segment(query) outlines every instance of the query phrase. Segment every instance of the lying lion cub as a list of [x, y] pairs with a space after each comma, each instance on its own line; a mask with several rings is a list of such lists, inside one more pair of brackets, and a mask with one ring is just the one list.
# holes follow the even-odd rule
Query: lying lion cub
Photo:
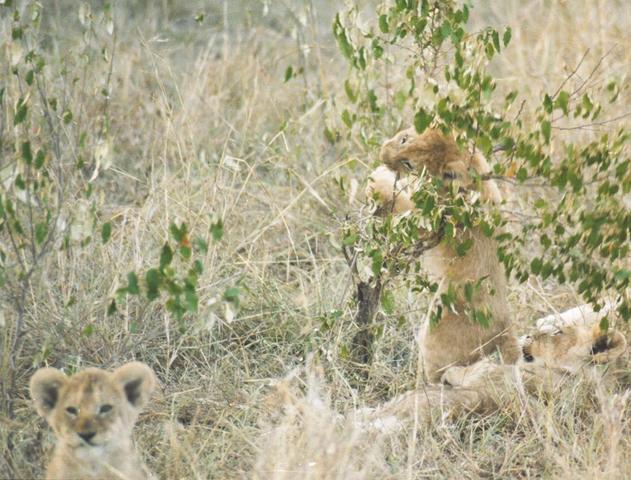
[[146, 364], [138, 362], [130, 362], [110, 373], [97, 368], [89, 368], [70, 377], [55, 368], [40, 368], [31, 378], [30, 393], [39, 414], [46, 419], [56, 435], [57, 443], [52, 459], [47, 469], [47, 479], [118, 479], [137, 480], [153, 478], [141, 462], [132, 441], [132, 430], [139, 413], [150, 397], [156, 385], [155, 374]]
[[[504, 362], [514, 363], [519, 355], [517, 340], [513, 333], [507, 299], [507, 282], [504, 270], [496, 255], [497, 244], [494, 240], [485, 236], [477, 226], [464, 232], [460, 240], [473, 239], [473, 246], [462, 256], [458, 254], [452, 242], [442, 240], [425, 254], [424, 265], [439, 283], [439, 295], [454, 287], [459, 296], [455, 306], [444, 310], [438, 324], [432, 327], [425, 325], [421, 341], [421, 350], [426, 374], [430, 382], [438, 381], [446, 368], [455, 365], [468, 365], [499, 347]], [[461, 151], [453, 139], [436, 130], [430, 129], [418, 135], [413, 127], [401, 132], [383, 144], [380, 155], [383, 165], [371, 174], [367, 189], [367, 195], [378, 200], [381, 208], [398, 214], [414, 208], [409, 176], [399, 180], [397, 176], [424, 172], [429, 175], [442, 180], [444, 184], [455, 183], [461, 188], [468, 189], [478, 188], [471, 171], [479, 175], [489, 173], [489, 167], [486, 161], [479, 153], [473, 154]], [[490, 313], [492, 318], [490, 327], [485, 328], [472, 321], [465, 312], [468, 306]], [[500, 193], [494, 181], [481, 181], [480, 188], [482, 197], [489, 202], [501, 202]], [[484, 283], [474, 292], [471, 303], [466, 302], [463, 294], [465, 282], [475, 284], [480, 281]]]
[[595, 364], [603, 364], [615, 360], [624, 353], [627, 343], [625, 337], [618, 331], [601, 332], [598, 323], [592, 326], [576, 325], [565, 325], [554, 331], [539, 332], [522, 338], [522, 356], [517, 365], [512, 366], [493, 363], [485, 359], [465, 367], [450, 367], [442, 376], [442, 385], [433, 385], [401, 395], [371, 413], [368, 418], [371, 425], [376, 428], [396, 424], [405, 419], [415, 418], [426, 422], [436, 408], [453, 417], [466, 412], [491, 413], [497, 410], [503, 397], [518, 391], [541, 395], [552, 395], [565, 376], [575, 374], [582, 368]]

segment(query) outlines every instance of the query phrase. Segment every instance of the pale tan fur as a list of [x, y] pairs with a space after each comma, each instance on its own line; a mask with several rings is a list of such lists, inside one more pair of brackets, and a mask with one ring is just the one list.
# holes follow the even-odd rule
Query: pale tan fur
[[70, 377], [55, 368], [41, 368], [31, 377], [30, 388], [31, 397], [39, 414], [46, 419], [56, 435], [55, 451], [47, 469], [46, 479], [142, 480], [153, 478], [143, 465], [132, 441], [132, 429], [142, 408], [148, 401], [156, 385], [155, 374], [146, 364], [131, 361], [111, 373], [97, 368], [88, 368]]
[[[496, 255], [496, 241], [485, 236], [478, 228], [465, 231], [464, 236], [473, 239], [473, 246], [463, 257], [457, 254], [452, 244], [444, 240], [424, 254], [423, 265], [439, 284], [439, 293], [445, 292], [451, 284], [459, 295], [455, 310], [445, 311], [436, 326], [424, 325], [421, 342], [425, 373], [430, 381], [437, 381], [447, 367], [454, 365], [468, 365], [499, 347], [504, 362], [514, 363], [519, 355], [517, 341], [512, 330], [510, 313], [507, 300], [507, 279], [503, 268]], [[460, 152], [454, 140], [435, 130], [429, 130], [420, 135], [412, 127], [399, 133], [384, 144], [381, 150], [381, 160], [391, 171], [380, 167], [371, 174], [367, 190], [368, 195], [377, 196], [393, 213], [401, 213], [412, 208], [410, 180], [397, 180], [397, 175], [423, 172], [443, 179], [447, 173], [446, 182], [456, 182], [461, 188], [472, 189], [476, 186], [469, 169], [480, 175], [488, 173], [489, 167], [485, 159], [478, 153], [473, 154]], [[473, 322], [465, 313], [465, 307], [471, 307], [491, 313], [492, 321], [490, 327], [485, 328]], [[481, 192], [484, 199], [491, 202], [500, 202], [501, 198], [495, 182], [481, 181]], [[462, 293], [465, 282], [475, 282], [484, 278], [482, 287], [474, 294], [472, 304], [466, 302]]]
[[411, 199], [411, 192], [410, 187], [405, 180], [401, 180], [397, 178], [397, 174], [392, 170], [384, 166], [379, 166], [376, 170], [371, 173], [366, 190], [366, 194], [367, 198], [375, 201], [378, 206], [378, 214], [385, 214], [390, 213], [399, 214], [414, 209], [414, 204]]
[[613, 331], [603, 334], [596, 323], [592, 326], [573, 325], [556, 332], [539, 333], [523, 339], [522, 357], [516, 365], [497, 364], [485, 359], [468, 366], [451, 367], [442, 375], [442, 385], [428, 385], [423, 388], [399, 396], [371, 413], [368, 420], [372, 426], [378, 428], [382, 425], [400, 425], [401, 421], [413, 419], [428, 421], [439, 412], [452, 418], [467, 412], [492, 413], [502, 406], [505, 400], [518, 394], [551, 396], [568, 375], [576, 374], [581, 368], [587, 368], [591, 365], [611, 362], [625, 353], [627, 342], [621, 332]]

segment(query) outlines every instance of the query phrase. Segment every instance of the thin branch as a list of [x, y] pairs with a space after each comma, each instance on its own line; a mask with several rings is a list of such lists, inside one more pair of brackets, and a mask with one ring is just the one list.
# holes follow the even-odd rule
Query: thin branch
[[627, 117], [631, 116], [631, 111], [630, 111], [613, 118], [597, 122], [594, 122], [582, 125], [568, 127], [552, 126], [553, 129], [568, 131], [575, 130], [588, 129], [597, 126], [601, 126], [618, 121]]
[[574, 91], [570, 95], [571, 97], [580, 92], [589, 80], [594, 76], [596, 72], [600, 67], [605, 58], [610, 55], [610, 54], [617, 45], [613, 45], [604, 55], [602, 55], [590, 73]]
[[555, 98], [559, 93], [568, 81], [575, 75], [582, 64], [586, 58], [590, 50], [589, 47], [585, 52], [580, 60], [576, 66], [569, 75], [564, 79], [555, 92], [552, 96], [552, 98]]

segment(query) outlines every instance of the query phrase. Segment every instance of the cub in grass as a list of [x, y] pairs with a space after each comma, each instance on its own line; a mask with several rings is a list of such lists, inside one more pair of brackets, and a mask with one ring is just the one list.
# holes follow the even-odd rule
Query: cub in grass
[[436, 410], [452, 418], [471, 412], [491, 414], [516, 395], [529, 394], [552, 398], [567, 378], [584, 370], [612, 362], [622, 356], [628, 346], [624, 334], [613, 330], [603, 333], [596, 322], [592, 326], [580, 325], [565, 325], [553, 330], [538, 332], [531, 336], [522, 337], [520, 358], [516, 365], [496, 364], [485, 359], [464, 367], [452, 367], [446, 370], [442, 377], [442, 385], [428, 385], [423, 388], [403, 394], [371, 412], [366, 419], [373, 428], [382, 428], [387, 425], [398, 427], [406, 420], [429, 421]]
[[[499, 347], [503, 362], [513, 363], [519, 358], [519, 348], [511, 323], [511, 315], [507, 299], [507, 278], [503, 267], [496, 256], [496, 241], [484, 235], [479, 228], [475, 227], [464, 232], [461, 240], [472, 239], [473, 245], [463, 256], [458, 254], [452, 242], [438, 240], [437, 245], [426, 252], [422, 264], [439, 283], [439, 295], [453, 287], [459, 296], [453, 308], [445, 309], [436, 326], [425, 325], [422, 333], [421, 348], [426, 376], [430, 382], [437, 382], [447, 367], [458, 365], [469, 365]], [[479, 189], [483, 199], [489, 202], [501, 202], [501, 196], [496, 184], [491, 180], [477, 181], [475, 177], [487, 174], [490, 169], [485, 159], [478, 153], [462, 152], [452, 138], [432, 128], [419, 135], [412, 127], [399, 133], [383, 144], [380, 154], [383, 165], [371, 173], [367, 188], [367, 195], [377, 200], [380, 210], [400, 214], [415, 208], [412, 200], [413, 184], [410, 175], [424, 173], [439, 178], [447, 186], [452, 183], [462, 189]], [[470, 319], [466, 312], [468, 306], [491, 313], [491, 326], [484, 327]], [[471, 302], [466, 301], [463, 293], [465, 284], [482, 281], [482, 287], [475, 291]]]
[[46, 474], [46, 479], [143, 480], [154, 478], [141, 461], [132, 441], [132, 429], [142, 408], [148, 401], [156, 385], [156, 377], [151, 368], [141, 362], [130, 362], [111, 372], [95, 368], [89, 368], [69, 377], [56, 368], [43, 368], [35, 372], [30, 382], [30, 393], [38, 413], [50, 424], [56, 436], [56, 446]]

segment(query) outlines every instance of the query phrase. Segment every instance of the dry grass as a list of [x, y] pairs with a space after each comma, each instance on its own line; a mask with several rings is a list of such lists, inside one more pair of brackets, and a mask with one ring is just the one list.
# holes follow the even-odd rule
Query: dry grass
[[[136, 440], [149, 466], [163, 478], [502, 478], [630, 478], [631, 442], [627, 395], [610, 391], [596, 380], [584, 378], [561, 387], [556, 402], [513, 405], [488, 418], [473, 417], [392, 434], [364, 431], [352, 420], [355, 409], [376, 404], [414, 387], [419, 377], [414, 332], [428, 301], [399, 290], [396, 316], [385, 317], [372, 365], [366, 371], [348, 361], [343, 348], [354, 335], [349, 271], [339, 249], [340, 229], [346, 214], [356, 208], [335, 184], [338, 178], [363, 180], [376, 161], [376, 152], [349, 136], [331, 146], [323, 135], [325, 125], [340, 125], [339, 115], [346, 101], [342, 81], [347, 68], [331, 39], [330, 22], [338, 4], [330, 0], [285, 2], [216, 1], [207, 6], [168, 1], [139, 3], [135, 12], [119, 4], [115, 9], [117, 34], [110, 107], [112, 167], [101, 175], [97, 192], [103, 218], [115, 225], [111, 241], [49, 254], [29, 294], [26, 330], [18, 371], [19, 400], [14, 420], [0, 415], [0, 477], [40, 478], [52, 436], [29, 403], [26, 385], [35, 368], [44, 364], [73, 369], [93, 365], [112, 367], [135, 358], [153, 366], [163, 389], [137, 425]], [[557, 87], [589, 49], [576, 81], [586, 77], [602, 55], [611, 49], [594, 81], [629, 74], [631, 23], [626, 0], [514, 1], [481, 3], [474, 20], [513, 26], [513, 44], [494, 66], [504, 88], [519, 88], [526, 96]], [[159, 306], [131, 300], [116, 316], [106, 316], [107, 303], [129, 270], [153, 266], [173, 220], [186, 220], [195, 231], [205, 232], [217, 216], [225, 219], [223, 241], [212, 245], [204, 261], [199, 314], [186, 317], [186, 332]], [[528, 329], [539, 316], [581, 303], [569, 287], [532, 283], [513, 287], [510, 298], [520, 332]], [[72, 2], [55, 2], [44, 29], [52, 56], [80, 49], [81, 39]], [[238, 281], [242, 287], [242, 305], [234, 318], [210, 302]], [[85, 103], [84, 122], [98, 124], [99, 102]], [[304, 74], [284, 83], [286, 66], [304, 67]], [[87, 82], [98, 93], [105, 70]], [[393, 132], [377, 124], [373, 133], [380, 140]], [[326, 327], [323, 318], [335, 309], [343, 313]], [[1, 305], [8, 325], [14, 316], [11, 304]], [[7, 450], [4, 441], [8, 431], [14, 432], [14, 449]], [[193, 19], [199, 10], [207, 13], [201, 27]], [[91, 336], [80, 334], [87, 323], [95, 327]], [[10, 41], [10, 31], [3, 29], [0, 42]], [[528, 193], [513, 192], [520, 204]]]

